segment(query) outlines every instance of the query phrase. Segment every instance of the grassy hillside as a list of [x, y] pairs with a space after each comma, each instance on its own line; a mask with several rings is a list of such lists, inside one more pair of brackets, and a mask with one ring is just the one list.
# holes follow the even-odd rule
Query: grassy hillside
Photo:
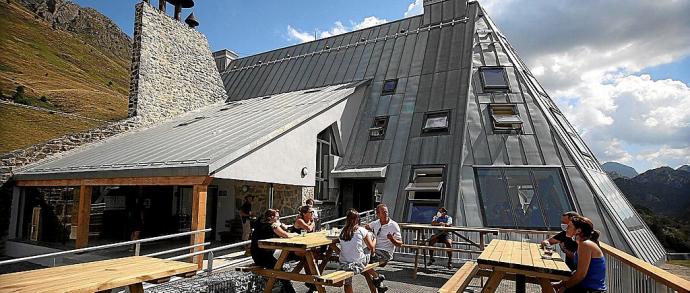
[[[6, 97], [12, 96], [19, 86], [24, 86], [26, 100], [41, 102], [37, 105], [96, 119], [111, 121], [123, 119], [127, 117], [127, 98], [129, 78], [129, 60], [104, 52], [84, 42], [83, 37], [65, 31], [53, 29], [45, 22], [37, 18], [34, 14], [18, 4], [1, 1], [0, 6], [0, 92]], [[74, 131], [83, 130], [97, 126], [93, 121], [72, 119], [22, 108], [3, 106], [0, 110], [2, 120], [11, 120], [0, 125], [0, 154], [27, 146]]]
[[[51, 114], [51, 112], [28, 109], [16, 106], [0, 104], [0, 117], [13, 117], [13, 120], [5, 119], [0, 119], [0, 129], [2, 129], [2, 139], [0, 139], [0, 149], [5, 150], [12, 150], [24, 147], [21, 143], [28, 140], [26, 138], [39, 142], [46, 141], [52, 138], [97, 127], [99, 123], [94, 121], [72, 118], [57, 114]], [[16, 121], [22, 121], [22, 123], [16, 123]]]

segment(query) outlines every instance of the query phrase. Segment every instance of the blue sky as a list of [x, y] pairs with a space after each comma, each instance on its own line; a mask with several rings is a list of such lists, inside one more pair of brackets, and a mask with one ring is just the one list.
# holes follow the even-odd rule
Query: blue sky
[[[690, 17], [690, 1], [660, 0], [656, 1], [630, 0], [623, 5], [617, 0], [580, 1], [521, 0], [479, 0], [482, 5], [565, 114], [601, 162], [615, 161], [630, 165], [641, 171], [662, 166], [676, 167], [690, 163]], [[324, 37], [421, 13], [422, 0], [276, 1], [234, 1], [206, 0], [197, 2], [193, 10], [201, 24], [199, 30], [207, 36], [212, 50], [227, 48], [246, 56], [310, 40], [316, 37]], [[132, 35], [135, 0], [75, 0], [81, 5], [95, 8], [115, 21], [127, 34]], [[185, 10], [182, 18], [187, 16], [190, 10]]]
[[[411, 2], [394, 0], [313, 1], [231, 1], [196, 1], [196, 6], [192, 9], [200, 23], [199, 30], [208, 37], [212, 51], [226, 48], [231, 49], [243, 56], [251, 55], [297, 43], [295, 39], [289, 39], [287, 25], [312, 33], [317, 29], [325, 31], [333, 27], [338, 20], [348, 27], [360, 22], [367, 16], [375, 16], [381, 19], [394, 20], [402, 18]], [[102, 0], [75, 0], [77, 4], [94, 8], [114, 20], [131, 37], [133, 30], [134, 6], [141, 1], [131, 0], [106, 1]], [[192, 10], [184, 9], [183, 18]], [[167, 10], [171, 15], [173, 7], [169, 5]], [[152, 0], [152, 4], [157, 6], [157, 0]]]

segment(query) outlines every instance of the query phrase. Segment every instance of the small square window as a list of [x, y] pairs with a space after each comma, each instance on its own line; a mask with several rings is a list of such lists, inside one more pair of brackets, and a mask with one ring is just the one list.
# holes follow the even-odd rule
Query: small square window
[[490, 104], [489, 106], [493, 129], [495, 133], [520, 133], [522, 129], [522, 121], [517, 110], [517, 106], [514, 104]]
[[387, 95], [394, 94], [396, 90], [397, 84], [397, 79], [393, 80], [388, 80], [384, 81], [382, 92], [382, 95]]
[[388, 116], [381, 116], [379, 117], [375, 117], [373, 121], [372, 127], [369, 128], [369, 132], [370, 140], [379, 140], [384, 138], [388, 122]]
[[509, 90], [509, 85], [507, 76], [505, 68], [501, 67], [484, 67], [480, 69], [480, 74], [484, 90], [495, 91]]
[[447, 133], [449, 130], [449, 121], [450, 115], [449, 111], [442, 111], [444, 112], [426, 113], [424, 119], [423, 130], [422, 128], [423, 133]]

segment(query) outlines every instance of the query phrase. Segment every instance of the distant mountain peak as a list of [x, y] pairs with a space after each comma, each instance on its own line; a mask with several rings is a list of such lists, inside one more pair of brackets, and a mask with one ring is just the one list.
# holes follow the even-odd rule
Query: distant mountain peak
[[634, 168], [617, 162], [607, 162], [602, 164], [602, 168], [613, 178], [625, 178], [629, 179], [634, 177], [639, 174]]
[[690, 172], [690, 165], [683, 165], [678, 168], [675, 170], [681, 171]]

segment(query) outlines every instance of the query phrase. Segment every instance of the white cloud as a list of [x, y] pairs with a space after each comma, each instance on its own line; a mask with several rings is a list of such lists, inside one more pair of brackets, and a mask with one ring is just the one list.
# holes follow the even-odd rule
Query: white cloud
[[690, 55], [690, 1], [628, 1], [624, 4], [611, 0], [576, 2], [541, 0], [479, 0], [487, 13], [502, 30], [523, 59], [578, 130], [601, 161], [615, 160], [631, 164], [639, 170], [666, 165], [674, 166], [683, 160], [689, 164], [690, 131], [690, 88], [682, 82], [671, 80], [656, 80], [639, 72], [646, 68], [673, 62]]
[[423, 0], [415, 0], [414, 2], [408, 5], [408, 10], [404, 13], [404, 17], [409, 17], [422, 14], [423, 12]]
[[[352, 30], [358, 30], [382, 24], [386, 23], [387, 19], [381, 19], [374, 16], [365, 17], [361, 22], [356, 22], [350, 21], [351, 25], [349, 27], [344, 25], [341, 21], [336, 21], [332, 27], [325, 31], [318, 32], [317, 34], [319, 38], [325, 38], [341, 34], [346, 33]], [[313, 41], [316, 39], [313, 33], [296, 29], [289, 24], [287, 28], [288, 39], [293, 41], [306, 42]]]
[[388, 21], [384, 19], [380, 19], [374, 16], [370, 16], [365, 18], [362, 22], [354, 24], [353, 26], [353, 30], [358, 30], [378, 25], [383, 24], [387, 22]]
[[289, 25], [288, 25], [287, 29], [288, 33], [288, 39], [291, 40], [298, 40], [301, 42], [307, 42], [315, 40], [315, 39], [314, 35], [307, 32], [298, 31], [298, 30]]

